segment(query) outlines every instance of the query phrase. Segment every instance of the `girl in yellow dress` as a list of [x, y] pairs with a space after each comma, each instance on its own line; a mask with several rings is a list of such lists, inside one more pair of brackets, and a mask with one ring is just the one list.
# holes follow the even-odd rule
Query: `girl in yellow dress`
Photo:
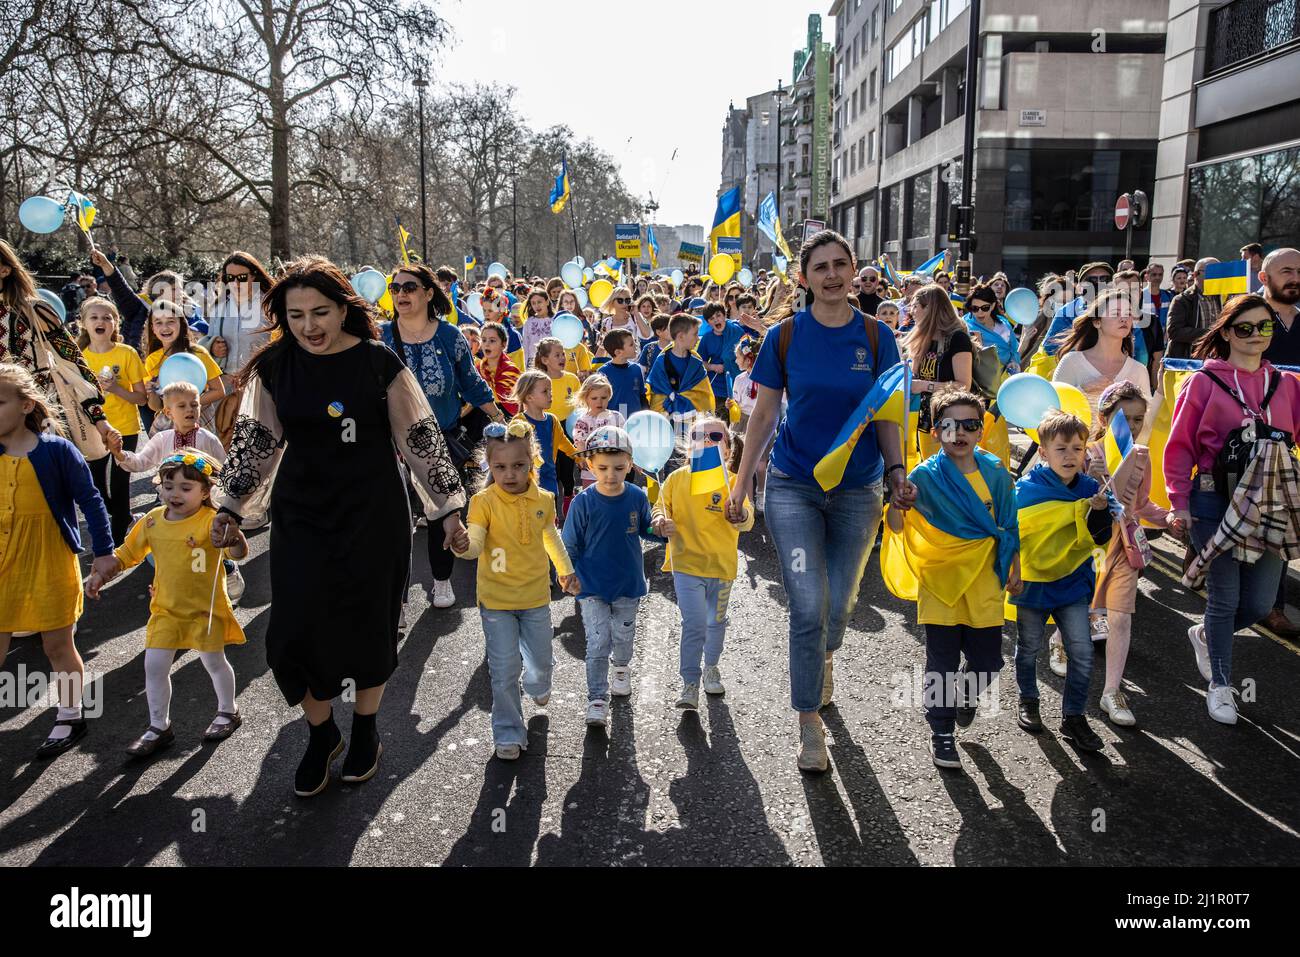
[[39, 758], [50, 758], [71, 748], [88, 731], [82, 708], [84, 666], [73, 642], [74, 626], [82, 611], [80, 570], [77, 557], [82, 548], [75, 507], [81, 508], [91, 534], [97, 570], [104, 571], [111, 565], [112, 540], [109, 517], [86, 462], [74, 445], [50, 429], [57, 429], [58, 413], [47, 404], [32, 375], [16, 364], [0, 363], [0, 624], [0, 665], [5, 660], [13, 632], [40, 632], [60, 702], [54, 728], [36, 753]]
[[[155, 574], [145, 653], [146, 690], [150, 715], [150, 728], [126, 750], [134, 757], [146, 757], [175, 742], [169, 717], [172, 688], [169, 674], [178, 649], [196, 650], [212, 680], [218, 703], [218, 713], [202, 737], [206, 741], [223, 741], [243, 723], [235, 704], [235, 676], [223, 650], [227, 644], [243, 644], [245, 639], [227, 596], [222, 552], [211, 544], [211, 525], [216, 512], [209, 497], [219, 468], [206, 454], [193, 448], [179, 450], [161, 462], [157, 479], [163, 504], [149, 512], [132, 528], [124, 544], [114, 552], [112, 567], [91, 573], [86, 594], [97, 599], [103, 585], [123, 570], [139, 564], [150, 554], [154, 556]], [[247, 555], [247, 541], [236, 531], [236, 543], [224, 549], [226, 557], [238, 560]]]

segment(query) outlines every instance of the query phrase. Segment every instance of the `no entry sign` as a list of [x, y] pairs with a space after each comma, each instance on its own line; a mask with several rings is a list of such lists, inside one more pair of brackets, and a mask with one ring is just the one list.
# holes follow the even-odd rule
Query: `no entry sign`
[[1128, 193], [1123, 193], [1118, 199], [1115, 206], [1114, 219], [1115, 225], [1117, 229], [1123, 230], [1128, 227], [1132, 213], [1131, 206], [1131, 200]]

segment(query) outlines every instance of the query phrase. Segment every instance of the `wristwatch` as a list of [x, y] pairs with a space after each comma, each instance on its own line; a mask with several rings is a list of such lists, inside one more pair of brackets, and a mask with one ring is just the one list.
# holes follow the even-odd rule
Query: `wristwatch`
[[887, 468], [884, 474], [887, 478], [891, 472], [895, 470], [900, 470], [905, 472], [906, 470], [904, 465], [900, 463], [895, 463]]

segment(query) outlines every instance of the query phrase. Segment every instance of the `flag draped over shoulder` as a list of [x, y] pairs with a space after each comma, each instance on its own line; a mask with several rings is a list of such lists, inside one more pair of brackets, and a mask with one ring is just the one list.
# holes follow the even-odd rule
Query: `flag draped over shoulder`
[[1070, 575], [1091, 558], [1096, 545], [1087, 525], [1087, 517], [1091, 506], [1088, 500], [1099, 490], [1099, 483], [1088, 475], [1080, 475], [1074, 487], [1070, 489], [1046, 464], [1038, 464], [1015, 484], [1020, 544], [1020, 575], [1024, 582], [1053, 582]]
[[556, 178], [549, 198], [549, 202], [553, 213], [558, 214], [562, 212], [570, 197], [571, 193], [569, 178], [567, 172], [567, 158], [562, 156], [560, 171]]
[[717, 254], [717, 241], [719, 237], [737, 237], [741, 236], [740, 219], [740, 187], [734, 187], [718, 197], [718, 203], [709, 237], [713, 254]]
[[947, 455], [939, 452], [916, 467], [908, 478], [918, 487], [917, 506], [904, 515], [904, 532], [895, 535], [886, 523], [881, 554], [881, 574], [891, 593], [904, 600], [917, 600], [920, 580], [923, 575], [928, 589], [947, 605], [955, 605], [991, 560], [1000, 583], [1005, 584], [1019, 541], [1015, 496], [1010, 476], [993, 455], [976, 449], [976, 465], [993, 498], [994, 510], [991, 516], [969, 482]]
[[[651, 370], [647, 385], [651, 394], [664, 396], [662, 412], [669, 415], [675, 414], [684, 415], [713, 406], [713, 395], [702, 360], [694, 353], [689, 353], [686, 359], [686, 367], [676, 390], [670, 385], [666, 362], [677, 359], [668, 352], [663, 352], [656, 360]], [[689, 397], [696, 394], [696, 402]]]
[[884, 420], [902, 424], [905, 397], [910, 395], [910, 367], [905, 363], [900, 362], [886, 370], [877, 380], [839, 431], [830, 448], [814, 468], [814, 476], [823, 490], [828, 491], [838, 486], [842, 480], [854, 450], [866, 428], [874, 421]]

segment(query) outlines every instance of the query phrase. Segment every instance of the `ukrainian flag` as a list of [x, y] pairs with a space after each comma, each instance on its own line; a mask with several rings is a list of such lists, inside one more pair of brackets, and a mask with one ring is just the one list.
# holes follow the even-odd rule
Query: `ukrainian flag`
[[1119, 466], [1135, 445], [1128, 421], [1121, 407], [1116, 407], [1106, 432], [1103, 438], [1107, 463], [1107, 469], [1111, 476], [1115, 474]]
[[741, 233], [740, 220], [741, 204], [739, 187], [733, 187], [719, 197], [712, 228], [709, 237], [713, 254], [717, 255], [717, 238], [722, 237], [739, 237]]
[[693, 452], [690, 464], [690, 486], [692, 495], [708, 494], [727, 487], [725, 472], [719, 447], [711, 444]]
[[567, 172], [567, 159], [562, 155], [561, 169], [556, 178], [549, 200], [553, 213], [558, 214], [562, 212], [570, 197], [571, 193], [570, 184]]
[[945, 253], [940, 251], [916, 268], [913, 272], [919, 275], [930, 276], [943, 265], [945, 257]]
[[467, 277], [470, 272], [476, 268], [476, 256], [473, 254], [467, 254], [464, 258], [464, 271]]
[[[794, 258], [784, 237], [776, 202], [774, 192], [770, 192], [760, 205], [758, 218], [756, 224], [773, 243], [776, 248], [781, 252], [787, 262]], [[783, 266], [777, 269], [784, 276], [786, 271]]]
[[400, 245], [404, 264], [410, 264], [410, 259], [407, 244], [411, 234], [402, 225], [398, 217], [397, 222]]
[[1172, 508], [1167, 492], [1163, 462], [1165, 449], [1171, 429], [1173, 413], [1177, 396], [1192, 374], [1192, 369], [1172, 368], [1168, 359], [1162, 362], [1163, 372], [1161, 387], [1153, 398], [1148, 415], [1150, 426], [1147, 441], [1150, 459], [1151, 487], [1149, 493], [1149, 500], [1166, 509]]
[[910, 395], [910, 367], [905, 363], [898, 363], [882, 374], [838, 433], [830, 449], [814, 467], [814, 476], [823, 490], [828, 491], [840, 484], [855, 448], [867, 426], [874, 421], [889, 421], [901, 424], [905, 409], [905, 397]]
[[901, 291], [903, 283], [900, 277], [886, 258], [882, 255], [875, 260], [875, 264], [882, 272], [888, 284], [895, 287]]
[[1090, 558], [1096, 545], [1086, 524], [1091, 506], [1089, 499], [1100, 486], [1089, 476], [1081, 475], [1074, 489], [1068, 488], [1047, 466], [1037, 466], [1016, 484], [1015, 491], [1020, 541], [1021, 577], [1024, 582], [1052, 582], [1071, 574]]
[[1249, 263], [1245, 259], [1206, 265], [1202, 288], [1203, 294], [1208, 295], [1230, 296], [1249, 292]]
[[652, 226], [647, 226], [647, 241], [649, 253], [649, 257], [652, 269], [658, 268], [658, 259], [659, 245]]
[[80, 193], [71, 190], [68, 199], [68, 203], [76, 214], [78, 226], [84, 231], [88, 231], [91, 227], [95, 218], [97, 210], [92, 200]]

